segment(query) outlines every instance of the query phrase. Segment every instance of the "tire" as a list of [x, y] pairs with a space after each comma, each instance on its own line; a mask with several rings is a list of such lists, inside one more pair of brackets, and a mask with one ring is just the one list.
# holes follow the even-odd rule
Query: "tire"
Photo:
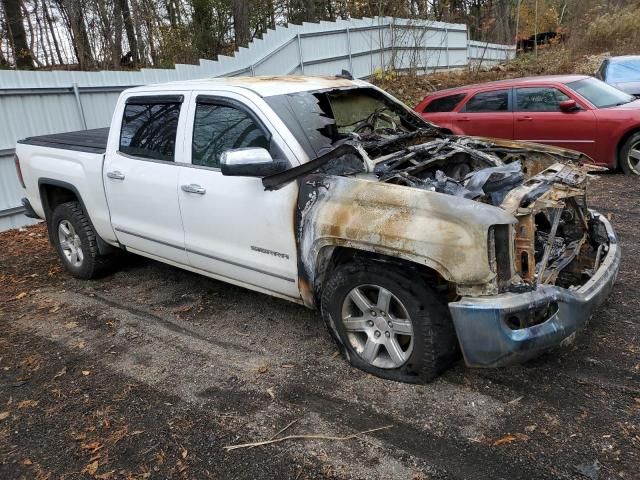
[[100, 255], [97, 244], [97, 235], [89, 219], [84, 213], [78, 201], [73, 201], [60, 204], [53, 211], [50, 222], [51, 236], [56, 250], [66, 270], [73, 276], [80, 279], [92, 279], [103, 275], [109, 271], [115, 263], [112, 255], [106, 256]]
[[623, 172], [628, 175], [640, 175], [640, 132], [639, 132], [632, 135], [625, 143], [620, 150], [618, 162]]
[[[404, 269], [391, 265], [373, 261], [356, 261], [335, 268], [323, 288], [321, 299], [321, 307], [323, 318], [330, 332], [337, 342], [344, 357], [355, 367], [382, 378], [409, 383], [423, 383], [431, 381], [447, 368], [459, 355], [459, 347], [452, 320], [445, 302], [417, 275], [407, 276]], [[357, 304], [362, 304], [361, 294], [377, 309], [366, 316]], [[371, 360], [371, 352], [375, 347], [368, 348], [369, 341], [383, 344], [377, 350], [377, 356]], [[383, 315], [384, 309], [379, 308], [380, 298], [391, 298], [388, 302], [387, 315]], [[404, 335], [408, 330], [407, 323], [411, 324], [412, 336]], [[383, 290], [392, 294], [381, 297]], [[367, 327], [362, 326], [362, 320], [367, 319]], [[387, 322], [391, 317], [393, 326]], [[367, 331], [353, 331], [361, 328]], [[376, 287], [379, 295], [376, 300]]]

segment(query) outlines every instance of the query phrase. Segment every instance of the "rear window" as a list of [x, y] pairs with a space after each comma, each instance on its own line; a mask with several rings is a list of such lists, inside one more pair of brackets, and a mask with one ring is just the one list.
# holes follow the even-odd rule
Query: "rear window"
[[428, 104], [423, 111], [425, 113], [450, 112], [465, 98], [466, 94], [459, 94], [451, 95], [435, 99]]
[[182, 96], [166, 96], [162, 97], [134, 97], [127, 100], [123, 116], [120, 136], [119, 151], [126, 154], [144, 158], [166, 161], [174, 161], [176, 136]]
[[509, 89], [503, 90], [496, 90], [485, 92], [481, 92], [477, 94], [468, 101], [465, 106], [465, 112], [471, 113], [488, 112], [497, 112], [508, 111], [508, 103]]
[[636, 82], [640, 82], [640, 59], [632, 59], [628, 60], [611, 63], [606, 74], [606, 80], [613, 83]]

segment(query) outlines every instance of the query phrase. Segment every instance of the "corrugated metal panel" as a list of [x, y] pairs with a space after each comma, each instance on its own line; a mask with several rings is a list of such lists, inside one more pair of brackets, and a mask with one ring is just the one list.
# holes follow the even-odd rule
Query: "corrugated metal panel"
[[[346, 68], [357, 78], [367, 78], [379, 69], [411, 70], [426, 72], [437, 69], [463, 67], [471, 61], [496, 62], [515, 56], [514, 47], [468, 41], [466, 25], [385, 17], [374, 17], [278, 27], [265, 33], [262, 39], [256, 39], [246, 48], [240, 48], [233, 57], [220, 56], [217, 61], [201, 60], [198, 65], [176, 65], [174, 69], [145, 69], [127, 72], [117, 71], [85, 72], [56, 71], [50, 72], [18, 71], [0, 71], [0, 152], [13, 148], [17, 139], [35, 135], [108, 126], [119, 94], [122, 90], [136, 85], [218, 76], [306, 74], [310, 75], [335, 74]], [[0, 212], [18, 206], [21, 195], [13, 167], [12, 154], [0, 158]], [[11, 226], [18, 226], [20, 216], [13, 215]], [[0, 220], [0, 231], [10, 223]]]

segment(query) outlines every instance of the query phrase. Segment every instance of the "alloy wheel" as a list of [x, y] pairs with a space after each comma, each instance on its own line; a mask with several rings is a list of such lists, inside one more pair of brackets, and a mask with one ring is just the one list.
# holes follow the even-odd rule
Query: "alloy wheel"
[[349, 341], [352, 347], [361, 359], [375, 367], [387, 369], [399, 368], [410, 358], [413, 348], [413, 326], [407, 310], [400, 300], [388, 290], [380, 286], [374, 285], [361, 285], [352, 289], [343, 301], [341, 313], [342, 322]]

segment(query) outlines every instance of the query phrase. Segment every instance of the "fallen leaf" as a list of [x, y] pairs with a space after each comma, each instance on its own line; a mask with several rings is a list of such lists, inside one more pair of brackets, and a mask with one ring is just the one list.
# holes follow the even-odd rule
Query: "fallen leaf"
[[65, 367], [67, 366], [63, 367], [61, 371], [56, 374], [53, 378], [54, 380], [59, 378], [66, 374], [67, 372], [67, 368]]
[[9, 417], [10, 413], [11, 412], [0, 412], [0, 420], [3, 420]]
[[501, 445], [510, 443], [516, 440], [515, 436], [509, 434], [495, 441], [494, 440], [493, 446], [499, 446]]
[[33, 463], [29, 458], [25, 458], [22, 462], [23, 465], [32, 465]]
[[291, 364], [285, 364], [281, 365], [281, 368], [295, 368], [295, 365]]
[[524, 398], [524, 396], [520, 396], [520, 397], [514, 399], [508, 402], [508, 405], [510, 405], [518, 403]]
[[534, 425], [525, 426], [524, 430], [529, 433], [533, 432], [537, 429], [537, 425], [534, 424]]
[[39, 401], [33, 400], [23, 400], [17, 404], [18, 409], [33, 407], [37, 406], [38, 402]]
[[61, 306], [60, 305], [56, 305], [56, 306], [49, 310], [49, 313], [54, 313], [60, 310]]
[[335, 351], [331, 356], [331, 358], [335, 358], [340, 355], [339, 351]]
[[181, 457], [184, 459], [186, 459], [188, 452], [186, 448], [181, 447]]
[[89, 452], [94, 453], [103, 448], [102, 444], [96, 441], [92, 442], [91, 442], [84, 444], [81, 445], [81, 449], [91, 451]]
[[81, 473], [86, 473], [93, 476], [97, 471], [99, 465], [98, 461], [95, 461], [90, 463], [83, 469]]
[[179, 459], [176, 463], [176, 471], [177, 469], [178, 473], [182, 473], [187, 470], [187, 466], [180, 460]]
[[268, 367], [264, 366], [262, 366], [258, 368], [258, 373], [263, 374], [267, 372], [268, 371]]
[[29, 294], [26, 292], [22, 292], [17, 295], [16, 295], [15, 299], [19, 300], [20, 299], [24, 298]]
[[86, 433], [82, 432], [78, 433], [76, 433], [72, 434], [72, 436], [73, 440], [78, 441], [80, 441], [86, 439]]
[[78, 323], [74, 321], [69, 321], [71, 322], [67, 322], [64, 326], [66, 327], [64, 328], [71, 329], [76, 328], [78, 325]]
[[269, 396], [273, 399], [275, 399], [275, 394], [272, 387], [271, 387], [266, 390], [266, 391]]
[[128, 434], [130, 436], [140, 435], [141, 434], [145, 432], [141, 430], [137, 430], [135, 431], [134, 431]]
[[83, 376], [89, 376], [91, 373], [91, 371], [89, 370], [83, 370], [82, 373]]
[[100, 480], [109, 480], [113, 478], [114, 476], [115, 471], [109, 471], [111, 472], [106, 472], [102, 474], [98, 474], [94, 476], [95, 479]]

